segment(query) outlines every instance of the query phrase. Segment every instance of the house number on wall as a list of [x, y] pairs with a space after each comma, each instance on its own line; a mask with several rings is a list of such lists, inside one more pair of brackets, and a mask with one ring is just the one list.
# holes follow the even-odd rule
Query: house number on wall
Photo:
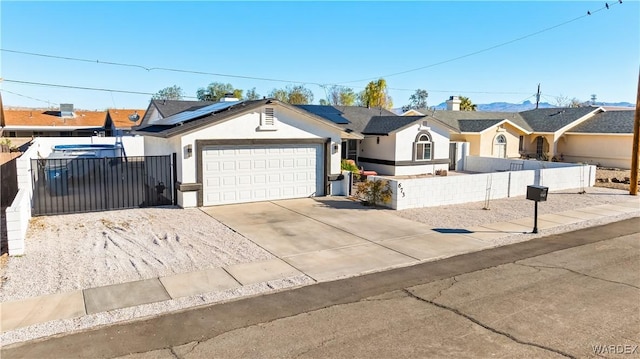
[[405, 197], [405, 194], [403, 189], [401, 183], [398, 183], [399, 192], [401, 193], [403, 198]]

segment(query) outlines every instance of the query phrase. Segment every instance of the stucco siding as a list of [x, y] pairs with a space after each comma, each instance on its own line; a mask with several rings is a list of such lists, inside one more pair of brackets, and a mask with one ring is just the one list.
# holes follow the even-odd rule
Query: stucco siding
[[359, 157], [370, 158], [393, 161], [396, 160], [396, 156], [395, 149], [396, 139], [394, 135], [389, 136], [374, 136], [363, 139], [360, 145], [361, 152], [359, 153]]
[[494, 143], [497, 136], [501, 135], [505, 136], [506, 142], [506, 157], [516, 158], [520, 157], [519, 148], [519, 137], [522, 133], [512, 126], [508, 124], [504, 124], [504, 128], [499, 131], [497, 127], [494, 127], [481, 134], [481, 147], [480, 156], [497, 157], [498, 155], [495, 150]]
[[[401, 161], [409, 161], [414, 160], [414, 147], [416, 139], [419, 133], [427, 129], [417, 123], [396, 133], [396, 146], [395, 150], [396, 154], [396, 160]], [[432, 159], [446, 159], [449, 155], [449, 130], [432, 122], [428, 122], [428, 130], [433, 144], [432, 151]]]
[[632, 134], [626, 135], [593, 135], [565, 134], [564, 138], [558, 141], [558, 155], [562, 154], [566, 162], [581, 162], [591, 164], [595, 164], [606, 167], [612, 167], [628, 169], [631, 167], [631, 158], [633, 138]]

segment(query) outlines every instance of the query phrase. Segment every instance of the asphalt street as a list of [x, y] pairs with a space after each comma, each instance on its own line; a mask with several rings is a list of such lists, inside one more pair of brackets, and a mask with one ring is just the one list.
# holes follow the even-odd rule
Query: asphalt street
[[402, 268], [213, 305], [200, 307], [147, 319], [2, 347], [2, 358], [88, 357], [163, 358], [403, 358], [430, 357], [438, 358], [537, 357], [640, 357], [640, 217], [628, 220]]

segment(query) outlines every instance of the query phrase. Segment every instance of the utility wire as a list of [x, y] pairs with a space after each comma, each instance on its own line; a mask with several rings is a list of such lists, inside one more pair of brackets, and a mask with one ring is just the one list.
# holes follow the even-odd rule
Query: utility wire
[[[129, 94], [144, 95], [154, 95], [155, 93], [142, 92], [136, 91], [120, 90], [100, 88], [86, 87], [67, 85], [53, 84], [37, 82], [20, 81], [18, 80], [3, 79], [4, 82], [22, 84], [30, 85], [51, 87], [76, 89], [83, 90], [100, 91], [105, 92], [112, 92]], [[198, 98], [191, 96], [182, 96], [185, 98]]]
[[[324, 83], [281, 79], [243, 75], [238, 75], [201, 71], [180, 69], [164, 67], [151, 67], [135, 64], [95, 60], [31, 52], [0, 48], [0, 51], [18, 54], [41, 57], [65, 60], [125, 67], [137, 68], [149, 71], [157, 70], [162, 71], [225, 77], [265, 81], [295, 84], [303, 84], [316, 85], [322, 88], [333, 85], [343, 87], [343, 84], [373, 80], [380, 78], [386, 78], [417, 71], [424, 69], [433, 67], [455, 61], [482, 53], [511, 44], [574, 22], [603, 10], [622, 3], [623, 1], [619, 0], [611, 4], [606, 3], [604, 7], [591, 11], [586, 14], [547, 28], [498, 44], [476, 51], [435, 63], [416, 68], [385, 75], [356, 80], [342, 82], [330, 84]], [[529, 94], [527, 93], [460, 91], [464, 93], [508, 94]], [[402, 91], [415, 91], [412, 89], [388, 88], [391, 90]], [[431, 92], [449, 92], [442, 90], [431, 90]]]
[[49, 104], [58, 105], [60, 104], [54, 102], [40, 99], [32, 97], [18, 93], [14, 92], [4, 89], [0, 89], [1, 92], [4, 92], [12, 94], [18, 96], [38, 101]]
[[594, 11], [589, 11], [585, 14], [550, 27], [545, 28], [541, 30], [501, 43], [479, 50], [456, 57], [438, 62], [416, 68], [389, 74], [378, 76], [343, 82], [339, 84], [346, 84], [365, 81], [375, 80], [381, 78], [386, 78], [421, 70], [433, 67], [455, 61], [482, 53], [517, 42], [554, 29], [563, 26], [594, 14], [605, 9], [608, 9], [612, 6], [623, 3], [619, 0], [617, 2], [610, 4], [606, 3], [605, 6]]
[[131, 64], [107, 61], [94, 60], [79, 58], [53, 55], [0, 48], [0, 51], [18, 54], [41, 57], [72, 61], [101, 64], [116, 66], [129, 67], [142, 69], [148, 71], [158, 70], [163, 71], [213, 76], [237, 78], [266, 81], [288, 83], [304, 84], [323, 85], [323, 84], [312, 82], [287, 80], [270, 78], [239, 75], [226, 74], [193, 70], [189, 70], [160, 67], [148, 67], [136, 64]]

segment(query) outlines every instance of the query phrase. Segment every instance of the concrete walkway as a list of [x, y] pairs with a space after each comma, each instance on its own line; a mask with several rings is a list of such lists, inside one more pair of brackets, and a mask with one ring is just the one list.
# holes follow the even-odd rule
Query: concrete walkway
[[[463, 229], [443, 229], [436, 231], [423, 224], [404, 219], [381, 211], [364, 210], [360, 204], [337, 198], [318, 198], [256, 203], [203, 208], [205, 212], [253, 241], [279, 258], [269, 260], [235, 265], [70, 292], [53, 294], [11, 302], [0, 303], [0, 330], [4, 332], [36, 324], [184, 297], [236, 288], [241, 286], [305, 274], [319, 282], [327, 281], [395, 268], [481, 250], [492, 246], [490, 240], [523, 233], [530, 233], [533, 227], [533, 217]], [[640, 212], [640, 202], [636, 199], [614, 205], [601, 205], [540, 216], [538, 222], [539, 231], [563, 225], [618, 215], [622, 213]]]

